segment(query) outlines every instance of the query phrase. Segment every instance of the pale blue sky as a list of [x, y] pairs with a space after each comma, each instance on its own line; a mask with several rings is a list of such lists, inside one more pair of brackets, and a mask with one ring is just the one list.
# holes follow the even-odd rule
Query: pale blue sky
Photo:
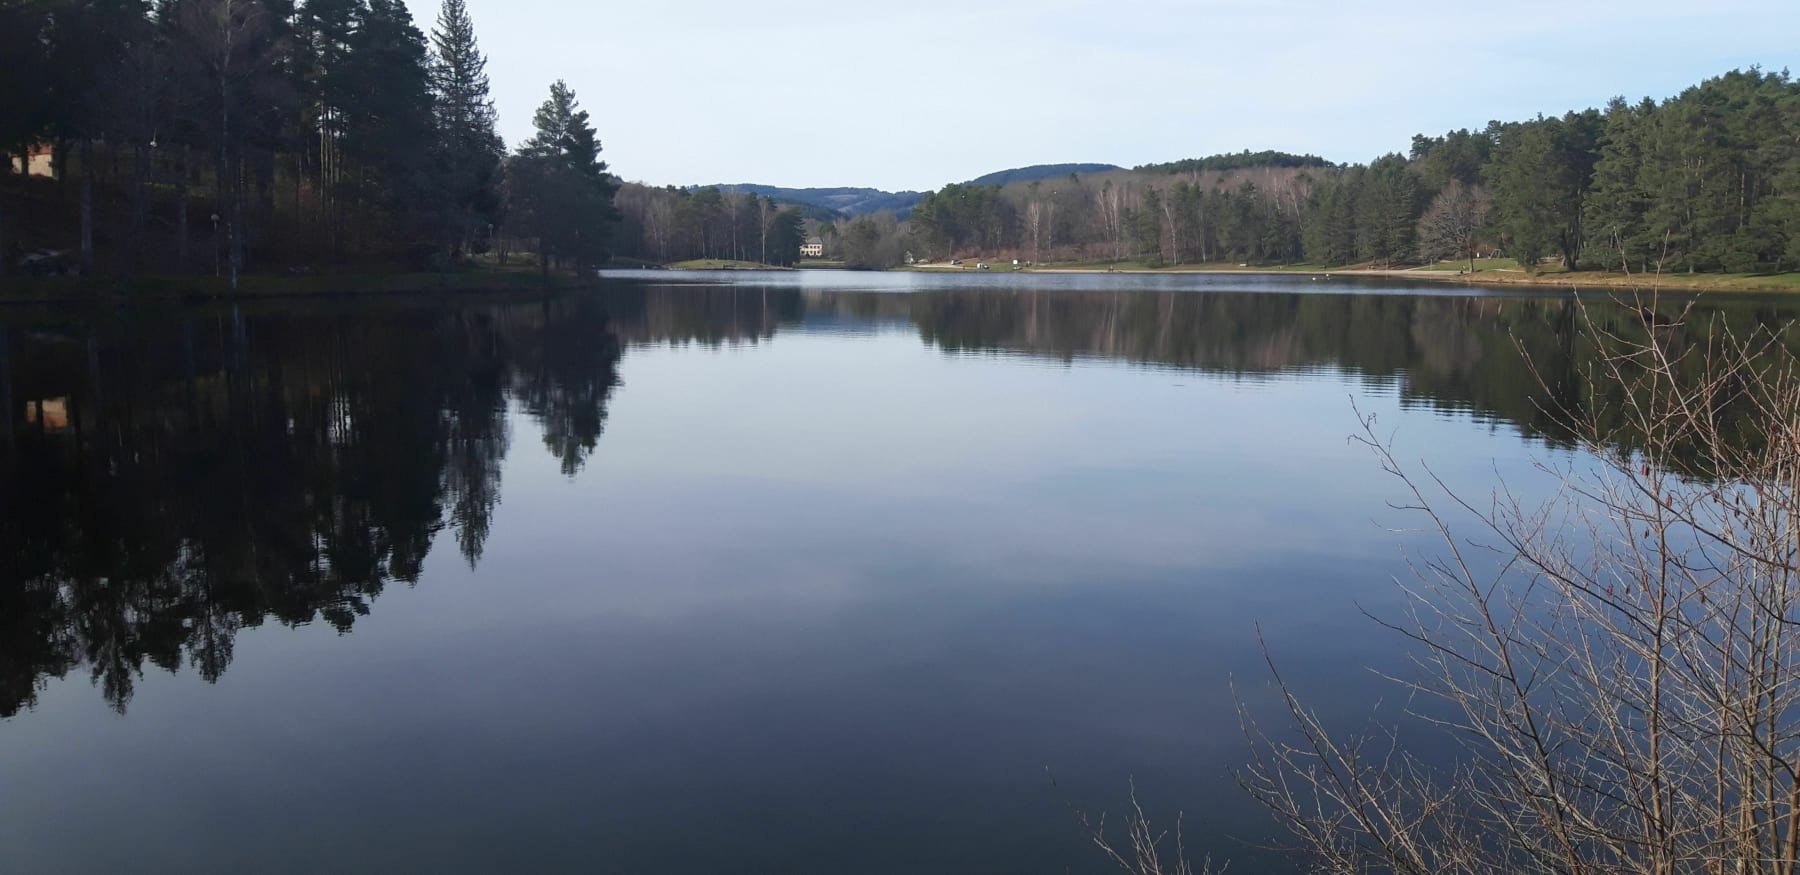
[[[1361, 161], [1406, 148], [1412, 135], [1600, 105], [1613, 95], [1662, 97], [1736, 66], [1800, 67], [1800, 2], [1787, 0], [1517, 0], [1513, 2], [1257, 0], [917, 0], [881, 3], [746, 3], [739, 0], [664, 0], [592, 4], [563, 0], [467, 0], [486, 52], [504, 137], [514, 144], [529, 134], [531, 113], [555, 78], [567, 79], [593, 114], [613, 170], [625, 178], [659, 184], [754, 182], [778, 185], [930, 189], [1000, 169], [1036, 163], [1090, 161], [1130, 165], [1250, 148], [1316, 153], [1336, 161]], [[413, 10], [425, 30], [437, 15], [437, 0], [419, 0]]]

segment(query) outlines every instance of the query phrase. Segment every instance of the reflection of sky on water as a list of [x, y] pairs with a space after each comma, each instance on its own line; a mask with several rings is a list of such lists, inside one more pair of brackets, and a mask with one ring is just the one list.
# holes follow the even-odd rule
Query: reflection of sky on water
[[1083, 357], [1072, 362], [938, 351], [911, 332], [794, 329], [752, 345], [635, 344], [626, 351], [599, 447], [573, 478], [540, 445], [538, 424], [514, 410], [501, 501], [478, 566], [440, 544], [416, 588], [392, 587], [346, 637], [323, 625], [246, 631], [220, 684], [151, 670], [122, 719], [76, 676], [47, 686], [36, 709], [0, 724], [0, 843], [23, 870], [227, 870], [577, 868], [605, 871], [1099, 871], [1043, 770], [1081, 805], [1112, 807], [1133, 775], [1153, 813], [1187, 812], [1189, 843], [1259, 868], [1237, 842], [1266, 828], [1227, 777], [1244, 753], [1228, 688], [1234, 676], [1253, 704], [1268, 705], [1254, 629], [1259, 622], [1290, 676], [1332, 716], [1360, 717], [1386, 688], [1366, 669], [1397, 664], [1391, 638], [1357, 613], [1389, 606], [1403, 537], [1384, 531], [1398, 487], [1348, 435], [1356, 428], [1350, 398], [1447, 479], [1476, 489], [1550, 451], [1465, 416], [1402, 408], [1395, 391], [1323, 367], [1247, 380]]

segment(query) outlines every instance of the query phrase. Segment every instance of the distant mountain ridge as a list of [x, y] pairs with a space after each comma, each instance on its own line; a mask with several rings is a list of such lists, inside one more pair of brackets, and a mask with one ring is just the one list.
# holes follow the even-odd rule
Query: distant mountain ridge
[[754, 194], [781, 202], [820, 208], [850, 217], [889, 210], [905, 215], [924, 196], [923, 192], [888, 192], [871, 188], [842, 187], [838, 188], [787, 188], [766, 185], [742, 183], [717, 186], [723, 191]]
[[972, 180], [967, 184], [980, 185], [1006, 185], [1019, 182], [1028, 182], [1065, 177], [1071, 174], [1097, 173], [1123, 170], [1124, 168], [1116, 165], [1100, 163], [1063, 163], [1035, 165], [990, 173]]

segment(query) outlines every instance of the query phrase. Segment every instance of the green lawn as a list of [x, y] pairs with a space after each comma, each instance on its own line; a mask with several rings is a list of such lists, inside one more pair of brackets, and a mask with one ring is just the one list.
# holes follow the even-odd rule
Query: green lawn
[[1033, 267], [1047, 270], [1126, 271], [1200, 272], [1269, 271], [1303, 273], [1319, 273], [1350, 268], [1344, 266], [1334, 267], [1311, 263], [1284, 264], [1278, 265], [1242, 264], [1231, 262], [1215, 262], [1172, 265], [1166, 264], [1156, 265], [1140, 258], [1110, 261], [1062, 262], [1038, 264]]
[[[1515, 258], [1479, 258], [1474, 261], [1476, 274], [1497, 271], [1523, 272]], [[1438, 262], [1433, 264], [1420, 266], [1413, 269], [1420, 271], [1445, 272], [1458, 272], [1467, 270], [1470, 264], [1465, 258]]]
[[726, 259], [696, 259], [678, 262], [667, 265], [668, 269], [685, 270], [769, 270], [782, 269], [756, 262]]
[[[977, 264], [984, 263], [979, 259], [964, 259], [962, 264], [953, 266], [947, 261], [943, 261], [905, 266], [900, 269], [929, 272], [938, 271], [978, 271]], [[1010, 272], [1015, 270], [1010, 258], [1003, 261], [989, 261], [989, 270], [993, 272]], [[1026, 269], [1022, 264], [1018, 269]]]

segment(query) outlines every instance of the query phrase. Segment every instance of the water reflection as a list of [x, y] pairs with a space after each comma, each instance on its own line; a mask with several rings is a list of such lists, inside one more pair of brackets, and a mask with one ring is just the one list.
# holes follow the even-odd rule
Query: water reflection
[[[1026, 355], [1064, 361], [1095, 357], [1244, 378], [1331, 367], [1395, 387], [1409, 402], [1474, 413], [1552, 442], [1566, 442], [1559, 417], [1617, 392], [1599, 379], [1583, 311], [1569, 298], [982, 290], [879, 294], [776, 286], [626, 285], [533, 301], [399, 301], [96, 315], [10, 314], [0, 324], [0, 716], [31, 707], [45, 682], [85, 670], [115, 709], [124, 711], [145, 668], [188, 669], [211, 682], [228, 669], [237, 632], [271, 621], [291, 625], [322, 621], [347, 632], [391, 582], [418, 583], [425, 558], [446, 531], [470, 567], [478, 563], [501, 500], [513, 411], [532, 419], [565, 477], [576, 477], [599, 446], [621, 366], [633, 345], [762, 343], [785, 331], [909, 331], [946, 353]], [[1735, 331], [1782, 324], [1792, 312], [1754, 300], [1702, 308]], [[1629, 340], [1644, 337], [1646, 318], [1633, 308], [1593, 304], [1600, 327]], [[1670, 344], [1698, 344], [1699, 329], [1669, 335]]]
[[43, 320], [5, 332], [7, 416], [18, 412], [0, 473], [0, 716], [31, 706], [41, 685], [85, 666], [110, 703], [123, 713], [146, 666], [174, 670], [185, 664], [210, 682], [228, 669], [237, 632], [271, 620], [288, 625], [322, 620], [346, 632], [391, 582], [415, 583], [436, 538], [448, 527], [467, 562], [477, 563], [501, 494], [501, 461], [509, 451], [508, 398], [542, 424], [546, 447], [572, 477], [597, 445], [617, 376], [619, 346], [598, 300], [574, 297], [528, 305], [443, 307], [419, 305], [321, 311], [212, 311], [150, 319]]
[[1722, 336], [1750, 338], [1759, 330], [1778, 332], [1792, 349], [1800, 349], [1800, 337], [1784, 330], [1800, 311], [1762, 297], [1694, 301], [1681, 297], [1640, 300], [1630, 293], [1579, 301], [1570, 295], [1309, 294], [1254, 292], [1039, 290], [1006, 287], [888, 294], [773, 286], [664, 285], [620, 292], [612, 299], [624, 315], [619, 330], [628, 343], [687, 342], [757, 342], [781, 329], [830, 330], [907, 326], [916, 330], [924, 343], [948, 352], [1026, 355], [1066, 361], [1093, 357], [1249, 379], [1332, 367], [1396, 389], [1407, 403], [1472, 414], [1558, 445], [1571, 443], [1570, 422], [1597, 421], [1624, 446], [1638, 445], [1631, 423], [1617, 418], [1618, 378], [1600, 365], [1602, 356], [1648, 343], [1652, 330], [1687, 379], [1700, 379]]

